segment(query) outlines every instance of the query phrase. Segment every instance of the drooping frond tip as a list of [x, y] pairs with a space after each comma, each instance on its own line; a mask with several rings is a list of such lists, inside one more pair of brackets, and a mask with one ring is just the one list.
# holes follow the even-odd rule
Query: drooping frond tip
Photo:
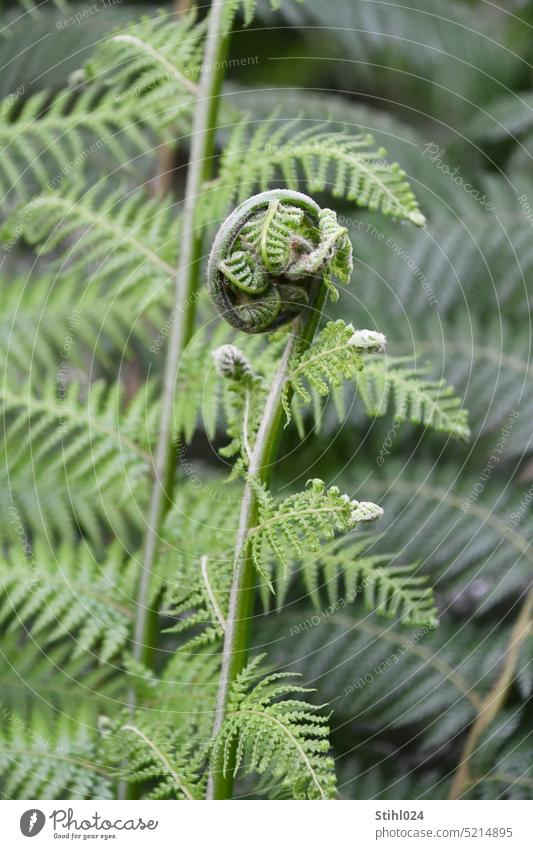
[[222, 156], [220, 172], [205, 196], [206, 209], [210, 209], [210, 217], [223, 217], [235, 202], [242, 202], [255, 191], [266, 191], [275, 179], [281, 180], [288, 189], [297, 190], [303, 184], [309, 193], [330, 191], [334, 197], [347, 199], [357, 206], [380, 212], [394, 219], [409, 221], [419, 227], [425, 226], [426, 220], [420, 209], [405, 172], [397, 163], [387, 161], [385, 148], [374, 148], [374, 139], [370, 134], [336, 130], [326, 122], [310, 126], [299, 118], [289, 122], [283, 120], [275, 113], [259, 125], [244, 120], [236, 126]]

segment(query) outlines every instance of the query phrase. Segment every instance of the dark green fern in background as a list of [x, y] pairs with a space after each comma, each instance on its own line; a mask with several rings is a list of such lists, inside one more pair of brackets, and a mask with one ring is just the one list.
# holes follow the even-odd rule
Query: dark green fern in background
[[[206, 794], [272, 798], [531, 798], [532, 522], [530, 311], [533, 201], [529, 5], [499, 6], [478, 1], [383, 3], [376, 0], [229, 3], [224, 5], [217, 62], [205, 62], [210, 15], [176, 4], [123, 2], [75, 21], [83, 3], [3, 3], [1, 28], [0, 189], [2, 194], [0, 320], [2, 438], [0, 648], [2, 659], [0, 782], [3, 798], [119, 798], [205, 798]], [[338, 226], [327, 262], [313, 263], [328, 296], [314, 341], [288, 362], [278, 454], [269, 482], [249, 475], [250, 452], [288, 339], [286, 325], [270, 333], [245, 333], [222, 320], [208, 295], [207, 259], [220, 223], [243, 201], [274, 188], [304, 193], [336, 214], [323, 225]], [[254, 588], [247, 657], [228, 690], [223, 724], [215, 721], [242, 494], [248, 485], [257, 500], [258, 522], [249, 535]], [[228, 280], [266, 292], [254, 262], [265, 246], [253, 225], [221, 267]], [[222, 87], [206, 120], [207, 152], [187, 227], [187, 163], [194, 160], [200, 86]], [[165, 481], [154, 479], [154, 457], [169, 396], [172, 401]], [[183, 324], [179, 362], [170, 397], [164, 390], [165, 357], [177, 323]], [[138, 594], [146, 570], [149, 512], [157, 487], [162, 494], [146, 593]], [[173, 289], [188, 244], [187, 295], [177, 310]], [[292, 319], [305, 305], [297, 277], [283, 293]], [[319, 241], [310, 227], [295, 234], [304, 261]], [[370, 532], [352, 516], [361, 502], [376, 508]], [[240, 316], [257, 318], [246, 292]], [[146, 611], [142, 647], [137, 639], [140, 607]], [[353, 272], [345, 270], [350, 245], [354, 251]], [[254, 743], [266, 731], [269, 748]]]

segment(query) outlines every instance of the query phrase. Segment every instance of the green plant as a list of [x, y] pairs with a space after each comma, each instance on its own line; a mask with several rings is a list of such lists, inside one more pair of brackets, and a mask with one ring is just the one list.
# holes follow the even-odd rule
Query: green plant
[[[498, 203], [500, 229], [423, 154], [429, 128], [354, 100], [276, 90], [277, 109], [261, 88], [223, 89], [233, 16], [255, 4], [219, 1], [206, 18], [158, 16], [107, 33], [84, 68], [59, 89], [7, 98], [0, 115], [6, 212], [2, 233], [1, 399], [4, 430], [0, 601], [3, 705], [9, 716], [2, 733], [0, 783], [6, 797], [115, 798], [126, 787], [130, 797], [197, 798], [250, 794], [263, 798], [386, 797], [528, 795], [525, 760], [531, 608], [527, 489], [518, 480], [518, 460], [531, 449], [526, 407], [531, 376], [518, 323], [530, 278], [529, 223], [509, 208], [506, 185], [457, 143], [449, 152]], [[447, 74], [439, 54], [414, 51], [396, 39], [393, 57], [409, 71], [400, 80], [414, 104], [413, 61]], [[472, 126], [480, 145], [500, 143], [506, 119], [514, 131], [529, 132], [505, 102], [496, 106], [498, 133], [479, 121]], [[388, 65], [386, 43], [355, 17], [372, 67]], [[298, 8], [286, 0], [280, 12], [298, 26], [323, 13], [312, 0]], [[416, 188], [430, 221], [428, 231], [406, 173], [385, 155], [384, 144], [423, 185]], [[161, 149], [175, 156], [164, 196], [150, 182], [162, 172]], [[388, 73], [364, 71], [365, 84], [388, 88]], [[498, 51], [484, 35], [486, 68], [496, 67]], [[479, 474], [495, 450], [498, 456], [479, 495]], [[475, 443], [463, 449], [469, 433], [461, 396], [468, 402]], [[454, 25], [448, 20], [438, 36], [449, 51]], [[467, 57], [469, 10], [459, 17]], [[507, 83], [517, 73], [512, 61], [501, 70]], [[322, 208], [326, 192], [334, 198], [336, 212]], [[502, 322], [487, 293], [497, 290]], [[437, 3], [416, 18], [431, 23]], [[399, 4], [388, 26], [408, 14]], [[465, 76], [465, 91], [485, 89]]]

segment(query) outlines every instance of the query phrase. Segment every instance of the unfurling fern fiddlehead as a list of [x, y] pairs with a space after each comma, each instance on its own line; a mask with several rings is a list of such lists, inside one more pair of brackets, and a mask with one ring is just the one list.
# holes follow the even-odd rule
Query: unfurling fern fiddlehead
[[237, 329], [250, 333], [268, 332], [292, 320], [309, 304], [311, 287], [319, 276], [332, 294], [337, 295], [331, 280], [332, 274], [341, 282], [347, 282], [352, 269], [352, 251], [347, 229], [339, 225], [335, 213], [328, 209], [320, 209], [312, 199], [302, 193], [285, 190], [273, 190], [256, 195], [242, 204], [224, 221], [215, 240], [208, 265], [208, 283], [211, 295], [224, 319]]
[[[223, 317], [235, 327], [249, 333], [268, 332], [291, 320], [293, 325], [277, 370], [268, 389], [255, 438], [247, 451], [246, 474], [247, 481], [243, 496], [234, 559], [234, 570], [228, 606], [213, 740], [218, 740], [227, 726], [228, 704], [233, 687], [246, 664], [249, 625], [253, 609], [256, 564], [253, 557], [252, 537], [261, 520], [261, 493], [264, 500], [282, 426], [284, 406], [289, 391], [290, 369], [296, 350], [301, 357], [311, 344], [328, 290], [336, 297], [331, 277], [347, 283], [352, 267], [352, 250], [346, 229], [339, 225], [334, 212], [320, 209], [311, 198], [293, 191], [271, 191], [257, 195], [237, 208], [223, 223], [214, 243], [208, 266], [208, 283], [212, 297]], [[227, 798], [231, 796], [234, 767], [239, 763], [234, 746], [222, 758], [215, 744], [207, 798]], [[218, 371], [225, 377], [249, 384], [249, 370], [236, 349], [219, 351], [216, 359]]]

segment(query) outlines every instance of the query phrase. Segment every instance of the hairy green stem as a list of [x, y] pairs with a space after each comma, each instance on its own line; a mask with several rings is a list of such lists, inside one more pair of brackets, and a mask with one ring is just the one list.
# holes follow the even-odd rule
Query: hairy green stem
[[135, 658], [150, 666], [153, 662], [157, 617], [157, 611], [149, 607], [153, 570], [162, 521], [171, 501], [175, 474], [175, 455], [172, 444], [171, 425], [176, 381], [181, 355], [193, 332], [198, 291], [198, 270], [202, 252], [202, 233], [195, 229], [195, 213], [198, 197], [204, 183], [211, 175], [220, 93], [224, 75], [223, 67], [229, 44], [229, 33], [224, 31], [223, 22], [227, 0], [212, 0], [202, 69], [192, 127], [190, 156], [183, 207], [179, 261], [175, 276], [175, 298], [166, 361], [158, 438], [153, 467], [154, 476], [137, 600], [133, 650]]
[[[258, 523], [258, 502], [257, 497], [250, 485], [246, 484], [243, 495], [234, 558], [234, 572], [230, 595], [223, 648], [221, 673], [216, 708], [213, 736], [217, 735], [224, 720], [231, 686], [246, 664], [248, 651], [251, 621], [254, 607], [257, 576], [249, 547], [249, 533]], [[318, 280], [310, 300], [310, 306], [295, 320], [267, 397], [260, 426], [252, 452], [249, 467], [249, 475], [268, 485], [282, 432], [284, 414], [282, 399], [288, 376], [291, 359], [297, 344], [302, 352], [311, 345], [327, 294], [325, 286]], [[220, 763], [215, 763], [208, 779], [207, 799], [231, 799], [233, 784], [233, 765], [230, 761], [225, 771]]]

